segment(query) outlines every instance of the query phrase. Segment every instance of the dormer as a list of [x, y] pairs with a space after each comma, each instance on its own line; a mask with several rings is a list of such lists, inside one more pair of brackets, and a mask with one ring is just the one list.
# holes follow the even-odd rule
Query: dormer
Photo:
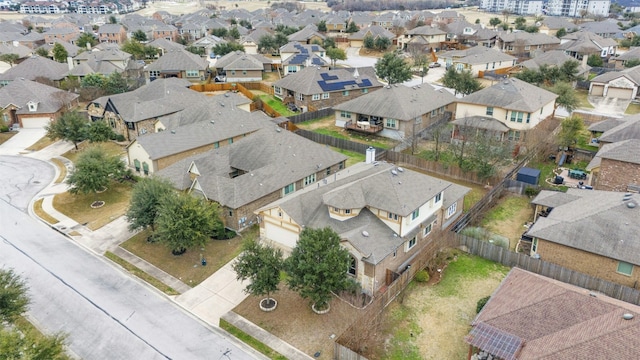
[[330, 217], [333, 219], [341, 221], [347, 220], [353, 217], [355, 217], [359, 215], [361, 209], [357, 208], [353, 209], [349, 208], [343, 209], [335, 207], [329, 206], [328, 208]]
[[37, 111], [38, 106], [38, 102], [36, 101], [30, 101], [26, 103], [28, 104], [27, 105], [29, 112], [33, 112]]

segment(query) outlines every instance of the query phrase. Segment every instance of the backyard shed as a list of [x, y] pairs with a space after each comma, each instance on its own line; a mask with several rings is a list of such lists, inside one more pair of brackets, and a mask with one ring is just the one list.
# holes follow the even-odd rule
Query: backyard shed
[[526, 167], [522, 167], [518, 172], [517, 175], [516, 180], [519, 181], [534, 185], [537, 185], [541, 172], [539, 169], [530, 168]]

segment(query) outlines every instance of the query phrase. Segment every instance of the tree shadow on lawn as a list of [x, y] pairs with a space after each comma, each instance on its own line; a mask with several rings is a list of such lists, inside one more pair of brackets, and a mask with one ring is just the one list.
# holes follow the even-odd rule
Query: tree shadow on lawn
[[[271, 312], [265, 312], [259, 309], [259, 302], [263, 297], [249, 296], [239, 305], [233, 311], [267, 331], [312, 357], [317, 352], [321, 352], [320, 359], [334, 359], [334, 341], [365, 311], [356, 309], [334, 296], [331, 301], [331, 308], [328, 314], [320, 315], [316, 314], [311, 310], [310, 301], [302, 298], [296, 292], [289, 290], [285, 284], [281, 283], [280, 290], [271, 296], [278, 301], [277, 308]], [[335, 335], [333, 340], [330, 335]]]

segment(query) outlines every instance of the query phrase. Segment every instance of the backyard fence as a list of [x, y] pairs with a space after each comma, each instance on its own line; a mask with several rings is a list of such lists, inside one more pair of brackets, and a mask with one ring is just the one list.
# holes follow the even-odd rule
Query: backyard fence
[[583, 121], [587, 128], [590, 125], [594, 123], [612, 118], [621, 118], [621, 116], [611, 115], [598, 114], [594, 113], [586, 112], [579, 110], [574, 110], [572, 114], [580, 116], [583, 120]]
[[[362, 154], [366, 154], [366, 150], [371, 146], [367, 144], [355, 142], [345, 139], [336, 138], [331, 136], [301, 129], [297, 129], [295, 133], [317, 143], [323, 144], [345, 150], [356, 152]], [[386, 149], [373, 147], [376, 149], [376, 160], [381, 160], [385, 158]]]
[[560, 281], [590, 290], [599, 292], [613, 298], [638, 305], [640, 305], [640, 291], [632, 288], [601, 279], [545, 261], [541, 259], [537, 259], [522, 253], [517, 253], [481, 240], [458, 234], [459, 241], [460, 245], [464, 245], [467, 252], [502, 264], [509, 267], [516, 267]]
[[291, 116], [288, 117], [289, 121], [294, 124], [295, 124], [328, 116], [335, 114], [332, 108], [325, 108], [320, 110], [307, 112]]
[[255, 90], [259, 91], [264, 92], [270, 95], [274, 95], [274, 91], [272, 86], [266, 84], [261, 82], [248, 82], [246, 83], [241, 83], [242, 86], [249, 90]]

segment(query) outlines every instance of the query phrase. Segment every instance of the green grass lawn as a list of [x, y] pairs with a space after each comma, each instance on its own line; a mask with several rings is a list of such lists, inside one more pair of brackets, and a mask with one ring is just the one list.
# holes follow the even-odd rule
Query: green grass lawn
[[589, 102], [587, 98], [588, 94], [588, 90], [576, 90], [576, 97], [577, 97], [579, 101], [579, 105], [578, 106], [579, 108], [590, 109], [594, 109], [593, 104], [592, 106]]
[[43, 149], [56, 142], [56, 140], [53, 140], [46, 136], [44, 136], [41, 138], [35, 143], [26, 149], [27, 150], [34, 151], [38, 151]]
[[159, 280], [146, 273], [142, 270], [123, 259], [108, 250], [105, 254], [105, 256], [114, 262], [119, 265], [132, 274], [136, 276], [166, 294], [171, 296], [174, 295], [179, 295], [180, 293], [172, 288], [163, 283]]
[[124, 147], [112, 142], [94, 143], [90, 143], [86, 142], [79, 145], [79, 150], [76, 152], [75, 148], [61, 155], [75, 163], [78, 157], [82, 152], [85, 149], [89, 147], [100, 147], [105, 151], [107, 155], [124, 155], [125, 151]]
[[7, 141], [8, 140], [17, 133], [13, 132], [3, 132], [1, 133], [0, 134], [0, 145]]
[[223, 319], [220, 319], [220, 327], [228, 332], [246, 344], [250, 346], [266, 356], [271, 359], [276, 360], [285, 360], [286, 358], [269, 347], [263, 343], [257, 340], [248, 334]]
[[259, 96], [261, 100], [272, 108], [283, 116], [289, 116], [296, 115], [296, 113], [288, 109], [287, 106], [278, 99], [271, 95], [259, 95]]
[[327, 128], [319, 128], [312, 131], [333, 137], [367, 144], [368, 145], [383, 149], [389, 149], [395, 146], [398, 143], [392, 140], [373, 135], [367, 135], [361, 134], [354, 132], [349, 132], [345, 133], [338, 130], [337, 126], [335, 129]]
[[[147, 239], [149, 232], [144, 230], [121, 245], [125, 249], [154, 265], [190, 286], [196, 286], [238, 255], [241, 250], [242, 238], [257, 237], [259, 231], [257, 226], [245, 231], [242, 235], [229, 240], [210, 240], [203, 248], [191, 249], [181, 255], [175, 257], [167, 247], [159, 243], [149, 243]], [[201, 256], [207, 260], [207, 266], [201, 266]]]
[[625, 114], [630, 115], [636, 114], [640, 113], [640, 104], [632, 102], [633, 103], [630, 103], [625, 112]]
[[523, 208], [530, 207], [530, 198], [522, 196], [508, 196], [505, 200], [501, 202], [486, 213], [481, 223], [481, 226], [485, 227], [492, 223], [506, 220], [512, 217]]
[[345, 155], [349, 157], [346, 162], [346, 167], [348, 167], [360, 162], [364, 162], [365, 160], [365, 154], [363, 154], [342, 149], [331, 147], [331, 149], [335, 151]]

